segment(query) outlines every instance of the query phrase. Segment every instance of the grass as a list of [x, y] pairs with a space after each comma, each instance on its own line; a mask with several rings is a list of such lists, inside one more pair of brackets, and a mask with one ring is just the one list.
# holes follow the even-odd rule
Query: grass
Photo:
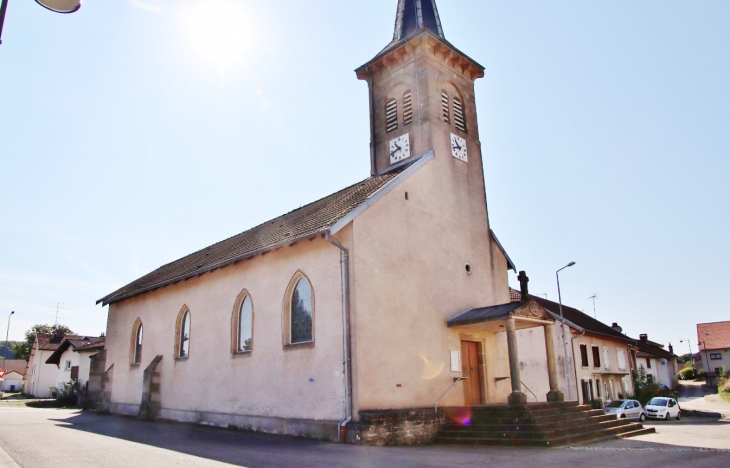
[[719, 394], [725, 401], [730, 402], [730, 393], [726, 392], [719, 392]]

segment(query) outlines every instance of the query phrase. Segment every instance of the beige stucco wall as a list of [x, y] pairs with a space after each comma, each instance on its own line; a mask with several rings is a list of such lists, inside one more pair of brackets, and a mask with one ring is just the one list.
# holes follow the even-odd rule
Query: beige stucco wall
[[[111, 400], [116, 403], [137, 405], [141, 402], [143, 370], [156, 355], [164, 356], [157, 369], [161, 375], [161, 402], [164, 414], [177, 414], [186, 419], [185, 412], [202, 412], [322, 420], [340, 420], [343, 416], [344, 394], [340, 250], [319, 237], [312, 241], [306, 241], [182, 282], [111, 305], [106, 343], [106, 368], [114, 366]], [[314, 319], [315, 344], [284, 347], [282, 314], [285, 290], [297, 270], [301, 270], [312, 283], [315, 306]], [[235, 299], [244, 288], [250, 293], [254, 310], [253, 351], [249, 354], [232, 354], [231, 349], [231, 320]], [[173, 356], [175, 321], [183, 305], [188, 305], [191, 315], [190, 350], [188, 359], [175, 360]], [[138, 316], [143, 324], [142, 366], [131, 366], [129, 362], [132, 327]]]
[[[434, 137], [435, 157], [356, 219], [353, 225], [353, 269], [354, 273], [353, 314], [357, 342], [355, 350], [357, 392], [356, 407], [361, 410], [428, 406], [461, 374], [450, 372], [449, 350], [461, 350], [459, 332], [446, 328], [447, 318], [467, 309], [509, 302], [506, 259], [493, 245], [487, 221], [481, 161], [477, 146], [471, 148], [469, 164], [452, 158], [448, 144], [449, 127], [444, 125]], [[442, 402], [446, 405], [463, 404], [463, 391], [453, 391]], [[465, 264], [471, 264], [472, 274], [467, 274]]]
[[72, 347], [70, 347], [64, 351], [60, 357], [59, 363], [56, 367], [56, 373], [54, 386], [61, 388], [63, 383], [71, 381], [71, 369], [66, 370], [66, 361], [70, 361], [71, 367], [79, 366], [80, 358], [79, 353], [75, 352]]
[[[619, 398], [619, 392], [624, 398], [634, 393], [631, 377], [630, 358], [628, 343], [588, 334], [581, 336], [574, 334], [573, 347], [577, 376], [577, 381], [571, 376], [573, 387], [573, 396], [576, 396], [576, 388], [581, 401], [584, 401], [580, 384], [581, 380], [593, 380], [594, 396], [597, 397], [595, 387], [595, 380], [600, 379], [602, 387], [601, 397], [606, 400]], [[586, 344], [588, 353], [588, 366], [582, 366], [580, 344]], [[595, 367], [592, 351], [592, 346], [598, 346], [600, 354], [600, 367]], [[618, 351], [623, 351], [625, 357], [624, 366], [619, 368], [618, 357]], [[605, 395], [605, 383], [609, 383], [609, 395]]]

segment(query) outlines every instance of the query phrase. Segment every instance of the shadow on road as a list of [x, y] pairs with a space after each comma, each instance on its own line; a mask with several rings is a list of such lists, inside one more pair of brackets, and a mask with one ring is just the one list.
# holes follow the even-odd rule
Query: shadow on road
[[[367, 447], [337, 444], [290, 437], [236, 431], [219, 428], [168, 422], [149, 422], [118, 416], [78, 412], [70, 417], [52, 420], [60, 427], [116, 438], [217, 461], [250, 468], [279, 467], [315, 468], [344, 466], [357, 468], [442, 467], [448, 466], [473, 467], [495, 464], [501, 467], [551, 466], [572, 467], [587, 466], [593, 458], [592, 451], [611, 451], [612, 466], [634, 466], [638, 463], [651, 463], [661, 467], [690, 465], [694, 468], [715, 467], [728, 453], [630, 439], [554, 449], [477, 447], [465, 446], [386, 447]], [[699, 420], [698, 424], [710, 424], [714, 422]]]

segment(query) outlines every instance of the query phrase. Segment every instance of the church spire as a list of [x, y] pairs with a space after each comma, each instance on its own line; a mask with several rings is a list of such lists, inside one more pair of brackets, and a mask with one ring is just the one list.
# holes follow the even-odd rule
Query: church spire
[[399, 0], [394, 33], [393, 42], [399, 41], [425, 29], [429, 30], [443, 39], [445, 39], [435, 0]]

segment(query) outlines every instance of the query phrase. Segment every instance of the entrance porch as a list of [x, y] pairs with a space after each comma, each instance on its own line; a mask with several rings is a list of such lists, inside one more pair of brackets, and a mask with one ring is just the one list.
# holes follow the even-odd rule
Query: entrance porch
[[[454, 316], [447, 320], [447, 327], [459, 332], [462, 343], [462, 377], [464, 377], [464, 396], [466, 405], [477, 405], [489, 403], [504, 403], [504, 393], [499, 390], [499, 382], [509, 379], [511, 391], [506, 398], [509, 405], [524, 405], [528, 402], [521, 376], [517, 330], [542, 327], [545, 341], [545, 358], [549, 387], [546, 398], [549, 403], [563, 401], [564, 397], [558, 388], [557, 370], [552, 329], [555, 320], [535, 301], [529, 300], [482, 308], [470, 309]], [[507, 355], [509, 364], [508, 375], [501, 375], [499, 362], [504, 340], [502, 333], [506, 334]]]

